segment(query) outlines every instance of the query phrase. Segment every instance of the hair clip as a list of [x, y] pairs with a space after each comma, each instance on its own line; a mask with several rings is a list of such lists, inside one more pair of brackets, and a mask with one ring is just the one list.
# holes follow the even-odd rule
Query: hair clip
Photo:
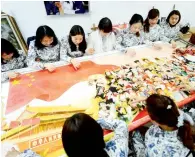
[[169, 105], [168, 104], [167, 109], [171, 109], [172, 107], [173, 106]]

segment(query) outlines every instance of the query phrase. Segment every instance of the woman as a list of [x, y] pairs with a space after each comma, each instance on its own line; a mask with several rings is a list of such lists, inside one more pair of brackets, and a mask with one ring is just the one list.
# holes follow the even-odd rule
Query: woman
[[54, 70], [55, 70], [55, 66], [52, 63], [56, 62], [60, 60], [60, 44], [53, 30], [48, 26], [44, 25], [39, 27], [36, 32], [36, 39], [30, 43], [28, 52], [27, 63], [29, 67], [32, 67], [38, 69], [46, 69], [51, 72]]
[[13, 78], [17, 78], [20, 74], [16, 72], [10, 70], [20, 69], [25, 67], [26, 65], [26, 57], [24, 52], [16, 50], [16, 49], [10, 42], [5, 39], [1, 38], [1, 73], [1, 82], [3, 82], [9, 79]]
[[111, 51], [115, 49], [115, 47], [116, 41], [114, 33], [112, 31], [112, 23], [110, 19], [106, 17], [100, 20], [98, 27], [98, 29], [90, 34], [88, 41], [87, 49], [87, 53], [90, 54], [101, 53]]
[[[126, 123], [122, 121], [118, 120], [103, 120], [103, 119], [96, 121], [88, 115], [83, 113], [78, 113], [67, 119], [64, 124], [62, 132], [62, 141], [65, 151], [69, 157], [118, 157], [122, 156], [123, 157], [127, 157], [128, 153], [128, 131]], [[114, 131], [114, 137], [109, 141], [105, 144], [103, 134], [103, 129], [101, 128], [112, 130]]]
[[[145, 43], [150, 46], [152, 46], [157, 49], [161, 49], [161, 48], [160, 44], [155, 44], [152, 42], [158, 41], [169, 42], [169, 39], [166, 37], [165, 37], [163, 29], [158, 25], [159, 18], [160, 14], [158, 9], [151, 9], [149, 12], [147, 17], [144, 23], [144, 43]], [[173, 45], [172, 45], [173, 47], [175, 46]]]
[[143, 44], [143, 34], [142, 30], [143, 22], [143, 18], [142, 16], [138, 14], [134, 14], [129, 22], [129, 27], [121, 32], [118, 36], [117, 39], [117, 44], [116, 49], [122, 52], [128, 52], [126, 53], [132, 52], [132, 49], [129, 49], [129, 47], [136, 46], [142, 44]]
[[175, 41], [178, 37], [179, 38], [180, 29], [182, 28], [182, 25], [180, 24], [181, 16], [180, 12], [178, 10], [174, 10], [170, 12], [167, 18], [165, 23], [161, 23], [161, 27], [163, 28], [164, 34], [169, 40], [169, 44], [170, 43], [176, 47], [176, 45]]
[[85, 38], [85, 34], [83, 29], [82, 27], [78, 25], [74, 25], [71, 29], [69, 35], [61, 39], [61, 46], [60, 50], [61, 58], [62, 58], [72, 64], [73, 64], [74, 68], [77, 69], [80, 67], [80, 63], [76, 60], [77, 57], [81, 57], [84, 56], [85, 52], [87, 46]]
[[[144, 156], [138, 154], [142, 154], [145, 152], [145, 156], [160, 157], [165, 156], [176, 157], [183, 156], [181, 157], [193, 156], [192, 154], [195, 149], [195, 139], [193, 139], [192, 131], [192, 127], [194, 123], [193, 119], [187, 114], [177, 108], [177, 106], [174, 101], [170, 98], [163, 95], [153, 94], [147, 98], [146, 103], [146, 108], [149, 115], [153, 124], [148, 130], [145, 135], [145, 140], [143, 145], [141, 141], [138, 137], [133, 139], [137, 145], [135, 145], [136, 151], [137, 149], [138, 156]], [[143, 147], [145, 147], [145, 151], [143, 151]], [[139, 135], [138, 131], [136, 134]]]

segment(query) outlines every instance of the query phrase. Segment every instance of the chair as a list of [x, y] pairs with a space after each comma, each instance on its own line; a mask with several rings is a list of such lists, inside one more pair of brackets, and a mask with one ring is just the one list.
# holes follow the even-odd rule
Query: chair
[[30, 42], [34, 40], [35, 40], [36, 36], [30, 36], [32, 37], [28, 37], [27, 40], [27, 45], [29, 49]]

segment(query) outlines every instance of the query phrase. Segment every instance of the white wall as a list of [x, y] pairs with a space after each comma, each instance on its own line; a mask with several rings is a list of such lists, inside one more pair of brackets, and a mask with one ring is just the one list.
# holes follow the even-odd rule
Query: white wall
[[81, 25], [84, 29], [86, 33], [89, 32], [92, 25], [94, 23], [98, 24], [99, 20], [103, 17], [109, 17], [113, 23], [125, 22], [129, 22], [131, 16], [135, 13], [139, 13], [145, 18], [148, 12], [153, 6], [159, 9], [161, 16], [166, 17], [172, 9], [174, 4], [176, 4], [176, 8], [180, 11], [182, 16], [182, 20], [185, 21], [190, 22], [191, 25], [195, 26], [195, 2], [181, 2], [173, 1], [175, 2], [161, 1], [156, 2], [152, 1], [120, 1], [122, 2], [116, 1], [90, 1], [90, 7], [91, 13], [87, 15], [76, 15], [54, 16], [47, 16], [46, 13], [43, 2], [39, 1], [20, 1], [16, 2], [8, 1], [1, 1], [1, 10], [13, 16], [15, 19], [25, 40], [30, 36], [34, 35], [38, 26], [43, 25], [48, 25], [53, 28], [57, 36], [61, 37], [69, 33], [70, 28], [75, 24]]

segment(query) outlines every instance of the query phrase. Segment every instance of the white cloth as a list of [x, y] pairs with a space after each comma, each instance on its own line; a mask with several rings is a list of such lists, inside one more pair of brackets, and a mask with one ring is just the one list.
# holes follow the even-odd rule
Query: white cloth
[[61, 1], [60, 3], [61, 3], [63, 10], [65, 14], [75, 14], [75, 10], [73, 8], [73, 1], [68, 1], [70, 3], [67, 3], [67, 1]]
[[108, 36], [102, 37], [99, 30], [97, 30], [93, 32], [89, 35], [88, 41], [87, 50], [90, 48], [93, 48], [95, 51], [95, 53], [100, 53], [114, 50], [115, 49], [116, 39], [115, 34], [112, 32], [107, 35]]

